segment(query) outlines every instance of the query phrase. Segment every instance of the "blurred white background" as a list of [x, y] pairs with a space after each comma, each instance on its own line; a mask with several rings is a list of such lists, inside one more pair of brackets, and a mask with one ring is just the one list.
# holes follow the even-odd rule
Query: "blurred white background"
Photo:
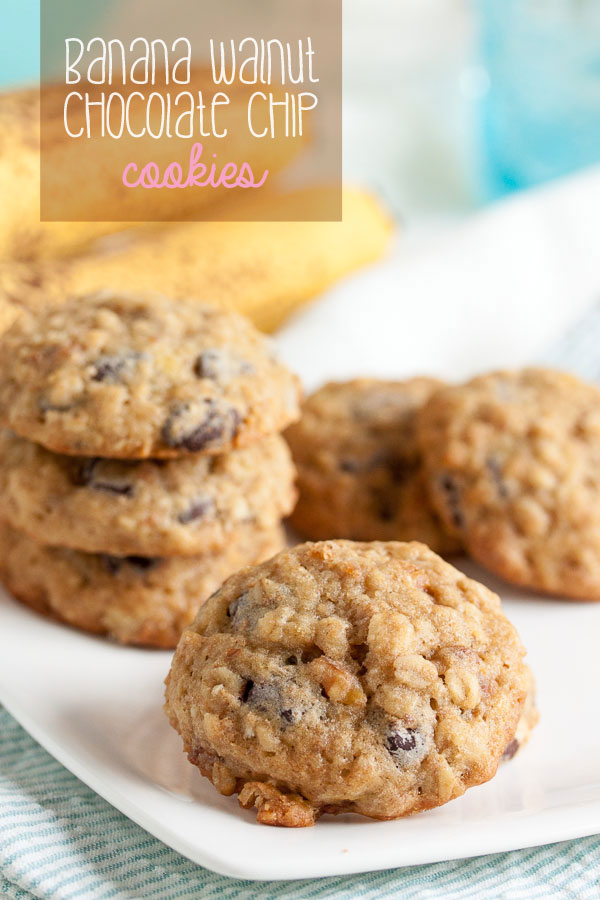
[[485, 86], [485, 73], [477, 63], [476, 29], [473, 11], [467, 0], [348, 0], [344, 1], [344, 171], [347, 179], [366, 179], [381, 192], [396, 215], [416, 229], [433, 229], [454, 221], [482, 203], [477, 142], [477, 103]]

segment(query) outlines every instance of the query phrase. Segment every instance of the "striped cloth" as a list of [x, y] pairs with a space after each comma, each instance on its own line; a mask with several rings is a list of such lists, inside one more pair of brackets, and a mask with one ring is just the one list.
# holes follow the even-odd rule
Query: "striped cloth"
[[[410, 900], [530, 900], [596, 900], [600, 895], [600, 836], [508, 853], [348, 877], [289, 882], [252, 882], [229, 879], [194, 865], [135, 825], [68, 772], [29, 737], [1, 706], [0, 709], [0, 895], [15, 900], [141, 900], [183, 900], [187, 898], [263, 900], [349, 900], [359, 895], [366, 900], [394, 897]], [[600, 381], [600, 305], [543, 358], [543, 363], [573, 370], [588, 379]]]
[[246, 900], [319, 900], [358, 897], [368, 900], [396, 897], [406, 900], [462, 900], [478, 898], [509, 900], [540, 898], [547, 900], [597, 900], [600, 889], [600, 836], [535, 849], [356, 876], [289, 882], [252, 882], [229, 879], [194, 865], [142, 830], [81, 783], [34, 742], [5, 710], [0, 708], [0, 866], [4, 876], [0, 883], [0, 895], [16, 900], [29, 900], [32, 896], [48, 900], [196, 900], [225, 900], [242, 897]]

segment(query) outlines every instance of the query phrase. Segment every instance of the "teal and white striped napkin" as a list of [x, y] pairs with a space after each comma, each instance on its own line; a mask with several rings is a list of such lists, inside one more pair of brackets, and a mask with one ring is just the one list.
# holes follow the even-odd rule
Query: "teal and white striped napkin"
[[[360, 895], [365, 900], [393, 897], [405, 900], [566, 900], [597, 900], [600, 896], [600, 836], [508, 853], [354, 876], [290, 882], [254, 882], [233, 880], [196, 866], [142, 830], [75, 778], [28, 736], [9, 714], [0, 706], [0, 895], [16, 900], [165, 900], [246, 898], [250, 900], [349, 900]], [[591, 380], [600, 380], [600, 309], [599, 305], [543, 358], [544, 363], [571, 370]]]
[[142, 830], [75, 778], [29, 737], [6, 711], [0, 708], [0, 894], [14, 900], [143, 900], [230, 900], [242, 897], [249, 900], [348, 900], [359, 896], [367, 900], [395, 897], [405, 900], [477, 900], [517, 900], [539, 898], [551, 900], [597, 900], [600, 892], [600, 836], [522, 851], [355, 876], [288, 882], [253, 882], [230, 879], [196, 866]]

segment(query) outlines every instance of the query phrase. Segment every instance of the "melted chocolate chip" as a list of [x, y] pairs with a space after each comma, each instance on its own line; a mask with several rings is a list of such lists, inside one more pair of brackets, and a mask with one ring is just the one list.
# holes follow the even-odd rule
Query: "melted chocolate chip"
[[241, 700], [247, 703], [259, 712], [269, 716], [282, 719], [284, 723], [291, 724], [299, 719], [302, 713], [285, 704], [279, 687], [271, 682], [255, 682], [248, 680], [244, 686]]
[[127, 360], [122, 356], [115, 355], [111, 356], [106, 355], [101, 357], [96, 361], [94, 371], [92, 376], [92, 380], [100, 382], [108, 381], [113, 382], [118, 380], [120, 375], [126, 364]]
[[114, 556], [106, 555], [102, 555], [101, 559], [104, 567], [109, 574], [116, 575], [120, 570], [123, 564], [123, 558]]
[[96, 481], [91, 485], [94, 489], [122, 496], [131, 497], [134, 492], [134, 487], [130, 484], [120, 484], [100, 481]]
[[98, 458], [86, 458], [88, 459], [73, 460], [70, 466], [69, 477], [72, 484], [77, 487], [89, 486], [90, 482], [92, 481], [94, 470], [98, 462]]
[[197, 411], [192, 411], [190, 404], [182, 404], [171, 412], [162, 429], [162, 439], [167, 446], [174, 448], [183, 448], [193, 452], [202, 451], [212, 444], [220, 445], [233, 439], [237, 433], [240, 422], [239, 412], [231, 407], [219, 407], [213, 399], [207, 398], [202, 403]]
[[399, 720], [391, 723], [388, 727], [385, 739], [386, 747], [397, 766], [405, 766], [420, 762], [427, 753], [427, 740], [421, 731], [415, 728], [404, 726]]
[[134, 555], [125, 557], [125, 561], [130, 565], [141, 570], [145, 571], [150, 569], [157, 565], [158, 561], [156, 558], [147, 557]]
[[416, 745], [416, 733], [414, 729], [407, 728], [402, 733], [395, 730], [389, 733], [386, 740], [387, 746], [390, 753], [394, 754], [400, 751], [410, 751], [415, 749]]
[[340, 470], [347, 473], [354, 474], [358, 473], [361, 469], [361, 464], [356, 460], [346, 458], [340, 460], [339, 465]]
[[386, 460], [386, 466], [394, 483], [398, 484], [402, 483], [412, 476], [418, 467], [417, 460], [413, 461], [396, 457]]
[[178, 515], [178, 521], [182, 524], [187, 524], [197, 520], [206, 516], [214, 511], [214, 501], [210, 498], [200, 498], [193, 503], [189, 508]]
[[91, 458], [74, 462], [70, 472], [70, 480], [73, 485], [79, 487], [88, 487], [92, 489], [127, 497], [131, 497], [134, 493], [134, 485], [118, 476], [112, 478], [108, 475], [102, 475], [102, 467], [112, 464], [99, 458]]
[[226, 383], [239, 376], [253, 372], [253, 366], [246, 361], [237, 357], [227, 350], [215, 348], [204, 350], [195, 361], [193, 369], [195, 375], [200, 378], [205, 378]]
[[519, 741], [515, 738], [509, 742], [502, 755], [502, 759], [506, 761], [512, 759], [515, 755], [519, 748]]
[[124, 557], [115, 556], [103, 554], [101, 557], [104, 567], [109, 574], [115, 575], [119, 573], [124, 565], [128, 565], [140, 571], [148, 571], [159, 563], [157, 558], [138, 556], [133, 555]]
[[460, 507], [460, 492], [458, 486], [452, 476], [447, 473], [440, 478], [440, 486], [446, 497], [446, 502], [450, 515], [452, 521], [456, 528], [461, 529], [465, 526], [464, 516]]

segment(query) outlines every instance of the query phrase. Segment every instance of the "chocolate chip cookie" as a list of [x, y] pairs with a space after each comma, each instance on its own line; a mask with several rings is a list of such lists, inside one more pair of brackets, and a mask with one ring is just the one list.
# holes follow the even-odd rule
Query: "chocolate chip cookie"
[[536, 701], [536, 685], [534, 676], [529, 666], [526, 666], [527, 689], [527, 693], [522, 713], [518, 723], [514, 738], [509, 742], [502, 755], [502, 762], [507, 761], [513, 758], [529, 740], [533, 731], [539, 720], [539, 713]]
[[419, 430], [431, 499], [446, 527], [462, 541], [473, 558], [507, 580], [526, 587], [574, 598], [600, 601], [600, 390], [570, 375], [537, 367], [518, 371], [502, 371], [480, 376], [461, 386], [445, 388], [432, 397], [421, 411]]
[[286, 442], [277, 434], [222, 456], [193, 455], [177, 460], [115, 460], [57, 455], [4, 429], [0, 434], [0, 516], [16, 528], [43, 544], [68, 547], [94, 553], [112, 553], [120, 555], [195, 555], [224, 548], [235, 535], [239, 525], [252, 525], [261, 530], [274, 528], [291, 509], [295, 500], [294, 469]]
[[205, 304], [171, 300], [160, 296], [127, 296], [107, 293], [72, 299], [65, 304], [41, 309], [35, 317], [20, 317], [0, 340], [0, 423], [58, 453], [117, 458], [166, 458], [199, 453], [214, 454], [245, 446], [288, 425], [297, 417], [299, 393], [297, 378], [275, 360], [268, 340], [241, 316]]
[[175, 646], [183, 628], [191, 622], [199, 607], [223, 580], [241, 567], [269, 557], [284, 545], [284, 535], [280, 527], [262, 531], [251, 526], [239, 526], [228, 547], [219, 553], [180, 558], [97, 555], [66, 549], [45, 547], [0, 521], [0, 581], [19, 600], [39, 612], [89, 632], [106, 635], [121, 643], [171, 648]]
[[290, 521], [300, 533], [311, 539], [346, 538], [357, 540], [420, 540], [436, 551], [448, 554], [459, 550], [459, 542], [447, 534], [431, 506], [424, 486], [420, 451], [417, 444], [415, 429], [417, 409], [442, 383], [434, 379], [422, 377], [403, 381], [385, 381], [364, 378], [345, 382], [327, 384], [307, 399], [303, 407], [301, 420], [289, 428], [286, 433], [298, 470], [300, 498]]
[[259, 823], [288, 826], [311, 825], [321, 813], [353, 812], [380, 819], [395, 818], [438, 806], [491, 778], [514, 736], [529, 686], [524, 651], [515, 629], [504, 616], [498, 596], [449, 565], [422, 544], [330, 541], [288, 548], [269, 561], [234, 575], [201, 609], [193, 625], [183, 632], [167, 681], [166, 711], [191, 761], [225, 795], [237, 793], [243, 807], [257, 806]]

